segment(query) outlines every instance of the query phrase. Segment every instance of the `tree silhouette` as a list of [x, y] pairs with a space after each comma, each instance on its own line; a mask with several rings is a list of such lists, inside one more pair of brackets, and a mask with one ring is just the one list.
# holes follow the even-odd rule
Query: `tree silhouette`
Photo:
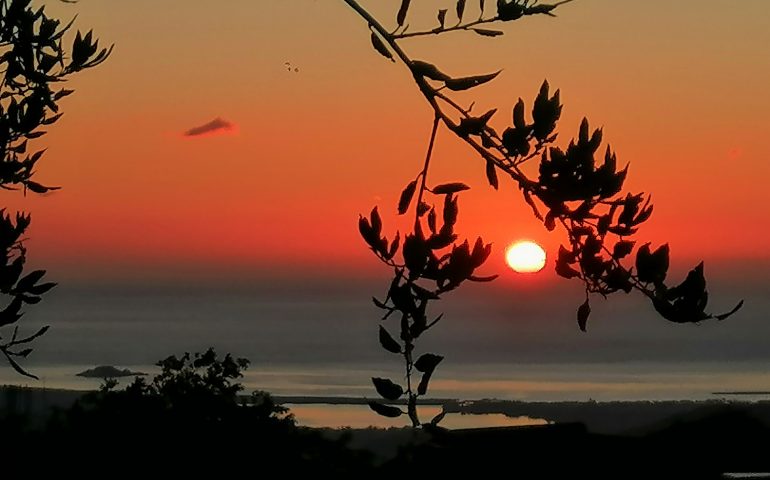
[[[46, 134], [44, 128], [53, 124], [62, 117], [58, 101], [74, 92], [60, 86], [70, 75], [102, 63], [111, 53], [112, 47], [100, 49], [91, 31], [84, 35], [78, 30], [68, 52], [64, 42], [74, 20], [64, 25], [61, 21], [48, 16], [42, 7], [33, 10], [30, 0], [0, 0], [0, 69], [3, 73], [0, 89], [0, 188], [42, 194], [61, 188], [47, 186], [32, 180], [37, 163], [42, 157], [45, 150], [32, 151], [28, 142]], [[25, 305], [39, 303], [42, 295], [55, 286], [52, 282], [41, 282], [46, 272], [39, 269], [25, 274], [26, 250], [23, 244], [24, 235], [31, 221], [30, 215], [20, 212], [11, 214], [2, 209], [0, 213], [0, 250], [5, 256], [0, 262], [0, 293], [4, 298], [5, 307], [0, 312], [0, 329], [5, 328], [5, 332], [0, 332], [0, 351], [18, 373], [33, 378], [38, 378], [18, 364], [18, 359], [27, 357], [32, 351], [31, 343], [50, 328], [46, 326], [31, 334], [20, 334], [18, 326]]]
[[171, 478], [208, 471], [219, 474], [242, 474], [244, 468], [265, 472], [313, 474], [364, 471], [371, 466], [369, 456], [347, 448], [345, 438], [329, 440], [318, 430], [299, 427], [286, 408], [277, 404], [268, 393], [257, 391], [248, 396], [241, 395], [243, 388], [240, 381], [249, 361], [228, 354], [221, 356], [211, 349], [201, 353], [172, 355], [156, 363], [162, 371], [149, 380], [139, 377], [124, 389], [115, 389], [114, 383], [106, 382], [99, 391], [87, 393], [71, 407], [55, 412], [43, 426], [23, 425], [15, 432], [8, 420], [0, 418], [0, 449], [18, 465], [30, 465], [24, 460], [45, 459], [45, 464], [60, 470], [77, 469], [78, 474], [113, 469], [119, 462], [121, 471], [146, 475], [149, 470], [173, 473]]
[[[114, 390], [118, 383], [113, 379], [106, 379], [99, 392], [85, 398], [81, 406], [86, 410], [109, 416], [120, 416], [120, 412], [113, 409], [133, 409], [134, 415], [144, 416], [149, 415], [166, 417], [173, 423], [206, 422], [218, 422], [241, 413], [239, 394], [244, 388], [239, 382], [250, 362], [243, 358], [234, 358], [230, 353], [221, 358], [212, 347], [202, 353], [185, 353], [181, 356], [172, 355], [156, 363], [162, 370], [148, 383], [144, 377], [137, 377], [123, 390]], [[263, 420], [270, 419], [293, 424], [293, 417], [278, 417], [288, 411], [284, 408], [276, 405], [269, 396], [256, 391], [253, 399], [254, 409], [247, 409], [250, 415]], [[177, 417], [173, 422], [170, 417]]]
[[[584, 117], [576, 137], [564, 148], [556, 146], [558, 122], [562, 111], [561, 95], [544, 80], [529, 110], [521, 97], [512, 110], [512, 124], [499, 132], [489, 124], [498, 109], [477, 113], [452, 98], [453, 92], [470, 90], [493, 80], [501, 71], [469, 76], [450, 75], [432, 63], [409, 57], [400, 40], [417, 37], [434, 37], [448, 32], [461, 31], [486, 37], [502, 36], [504, 24], [534, 15], [554, 16], [555, 9], [571, 0], [546, 5], [535, 0], [481, 0], [472, 6], [465, 0], [457, 0], [454, 11], [438, 10], [436, 28], [411, 32], [407, 21], [411, 0], [401, 0], [394, 29], [389, 30], [354, 0], [343, 0], [368, 24], [374, 49], [387, 59], [405, 65], [434, 115], [424, 166], [402, 192], [396, 210], [401, 216], [414, 209], [413, 231], [388, 241], [378, 207], [359, 219], [360, 234], [377, 257], [395, 272], [384, 300], [373, 298], [375, 305], [384, 311], [383, 321], [394, 315], [399, 323], [399, 341], [381, 324], [378, 337], [383, 349], [402, 356], [405, 364], [406, 387], [384, 378], [372, 378], [377, 393], [391, 403], [406, 397], [407, 411], [379, 402], [369, 402], [372, 409], [382, 415], [395, 418], [406, 413], [414, 427], [421, 425], [416, 406], [418, 397], [426, 395], [431, 376], [443, 357], [432, 353], [415, 354], [415, 342], [442, 318], [429, 313], [429, 303], [468, 281], [492, 281], [495, 276], [479, 276], [476, 272], [491, 254], [491, 246], [480, 238], [460, 243], [454, 229], [458, 216], [458, 194], [470, 187], [460, 182], [428, 187], [428, 174], [437, 131], [441, 125], [463, 140], [481, 158], [490, 187], [498, 189], [500, 173], [515, 183], [535, 216], [551, 232], [559, 226], [566, 232], [567, 242], [560, 247], [555, 264], [556, 274], [568, 279], [578, 279], [584, 284], [585, 300], [577, 309], [578, 327], [585, 332], [591, 310], [588, 296], [637, 291], [651, 300], [654, 309], [666, 320], [680, 324], [727, 318], [743, 306], [741, 301], [729, 312], [714, 315], [706, 310], [708, 298], [703, 262], [690, 271], [683, 282], [673, 287], [666, 283], [669, 264], [669, 245], [655, 246], [634, 239], [640, 226], [649, 219], [653, 209], [649, 194], [622, 192], [629, 165], [621, 167], [608, 144], [601, 155], [602, 129], [592, 129]], [[415, 388], [412, 380], [415, 370], [423, 375]], [[443, 418], [441, 414], [430, 422], [435, 425]]]

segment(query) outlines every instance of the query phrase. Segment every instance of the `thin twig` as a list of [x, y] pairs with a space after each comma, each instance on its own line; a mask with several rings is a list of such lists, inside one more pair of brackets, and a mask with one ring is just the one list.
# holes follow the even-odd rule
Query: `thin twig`
[[479, 19], [475, 21], [460, 25], [438, 29], [431, 30], [397, 34], [391, 35], [395, 39], [400, 39], [432, 35], [436, 35], [449, 32], [465, 30], [466, 31], [471, 31], [474, 26], [492, 23], [499, 21], [498, 16], [490, 19]]
[[440, 120], [440, 117], [437, 113], [434, 117], [431, 134], [424, 163], [423, 168], [420, 174], [421, 178], [420, 188], [418, 193], [416, 205], [415, 222], [419, 222], [420, 205], [421, 205], [424, 192], [426, 188], [427, 176], [437, 133]]

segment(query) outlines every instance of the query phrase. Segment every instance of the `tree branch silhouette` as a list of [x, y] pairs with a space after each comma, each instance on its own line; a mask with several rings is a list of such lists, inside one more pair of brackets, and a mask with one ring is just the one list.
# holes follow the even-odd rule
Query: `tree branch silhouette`
[[[427, 176], [430, 165], [430, 162], [437, 133], [440, 120], [440, 116], [436, 115], [433, 122], [429, 143], [423, 168], [420, 174], [421, 178], [421, 181], [416, 204], [419, 206], [422, 202], [424, 192], [426, 188]], [[415, 222], [419, 222], [419, 207], [415, 213]]]
[[[556, 274], [568, 279], [577, 278], [583, 282], [587, 300], [577, 308], [577, 324], [584, 332], [590, 315], [590, 293], [606, 296], [619, 291], [637, 290], [651, 300], [655, 310], [666, 320], [677, 323], [694, 323], [709, 319], [724, 320], [742, 307], [742, 301], [727, 313], [715, 314], [706, 312], [708, 296], [702, 262], [691, 270], [683, 282], [673, 287], [665, 283], [670, 263], [667, 243], [652, 250], [650, 242], [638, 247], [632, 238], [653, 213], [649, 195], [622, 193], [629, 166], [619, 169], [615, 152], [607, 144], [601, 166], [595, 159], [603, 140], [602, 129], [591, 130], [587, 118], [582, 119], [577, 135], [564, 150], [555, 144], [562, 107], [559, 90], [551, 94], [549, 82], [544, 81], [535, 97], [528, 122], [525, 103], [520, 97], [513, 109], [513, 124], [499, 134], [489, 123], [497, 109], [477, 115], [454, 100], [449, 93], [474, 89], [495, 79], [501, 71], [464, 77], [452, 77], [430, 62], [412, 59], [398, 43], [403, 39], [465, 30], [489, 37], [503, 36], [504, 31], [474, 30], [474, 26], [495, 22], [506, 23], [539, 14], [554, 16], [554, 9], [572, 0], [549, 4], [528, 0], [497, 0], [495, 17], [484, 19], [486, 1], [480, 1], [479, 19], [463, 23], [466, 0], [456, 0], [456, 26], [446, 26], [447, 10], [438, 10], [439, 28], [407, 34], [406, 20], [411, 1], [401, 0], [393, 34], [354, 0], [343, 0], [368, 24], [374, 49], [389, 60], [406, 65], [416, 85], [434, 113], [433, 129], [417, 198], [414, 231], [406, 236], [401, 251], [404, 263], [393, 260], [399, 250], [399, 233], [391, 244], [382, 233], [382, 220], [376, 206], [368, 218], [359, 217], [359, 231], [379, 259], [394, 268], [394, 277], [384, 301], [373, 298], [376, 306], [386, 311], [383, 321], [396, 312], [401, 313], [400, 336], [404, 349], [381, 325], [380, 342], [387, 351], [402, 354], [406, 363], [407, 391], [388, 379], [372, 379], [379, 394], [391, 403], [407, 393], [407, 413], [415, 427], [420, 425], [416, 409], [417, 397], [425, 394], [434, 368], [444, 358], [428, 352], [413, 362], [414, 341], [440, 318], [428, 323], [426, 318], [427, 304], [466, 281], [489, 281], [495, 278], [473, 275], [489, 256], [492, 247], [479, 237], [472, 248], [467, 240], [458, 246], [453, 229], [458, 213], [457, 194], [470, 187], [459, 182], [428, 188], [426, 184], [431, 155], [439, 122], [470, 146], [484, 161], [487, 180], [494, 189], [499, 187], [498, 170], [516, 182], [533, 214], [551, 232], [560, 224], [567, 234], [568, 247], [560, 246], [555, 265]], [[416, 188], [416, 180], [407, 185], [399, 198], [398, 214], [407, 212]], [[424, 191], [443, 198], [443, 225], [438, 229], [436, 206], [423, 202]], [[399, 408], [371, 401], [371, 408], [384, 416], [397, 417], [403, 413]], [[411, 387], [412, 368], [424, 373], [415, 395]], [[522, 168], [538, 158], [537, 175], [528, 174]], [[636, 249], [636, 257], [632, 266], [622, 264]], [[425, 280], [435, 282], [435, 289], [425, 285]]]
[[[0, 188], [7, 190], [20, 190], [24, 193], [45, 194], [61, 188], [42, 184], [32, 180], [38, 162], [46, 150], [27, 153], [29, 142], [46, 134], [44, 128], [57, 122], [63, 114], [59, 110], [59, 101], [74, 92], [64, 88], [53, 90], [73, 74], [100, 64], [111, 54], [112, 47], [100, 49], [91, 31], [84, 35], [78, 30], [69, 50], [64, 45], [65, 36], [74, 24], [74, 19], [62, 27], [62, 21], [46, 16], [44, 6], [33, 10], [29, 0], [0, 0], [0, 70], [2, 77], [0, 84]], [[0, 260], [0, 295], [8, 299], [5, 308], [0, 311], [0, 329], [13, 327], [10, 335], [0, 336], [0, 350], [13, 369], [22, 375], [37, 379], [19, 364], [19, 359], [26, 358], [33, 350], [29, 344], [47, 332], [48, 326], [43, 327], [31, 335], [20, 335], [17, 322], [22, 318], [24, 305], [37, 304], [43, 295], [57, 284], [50, 282], [40, 283], [45, 275], [45, 270], [35, 270], [23, 276], [26, 253], [23, 243], [23, 236], [32, 220], [29, 214], [16, 213], [14, 219], [2, 209], [0, 213], [0, 251], [5, 255]]]
[[[430, 30], [414, 32], [406, 32], [408, 25], [400, 24], [397, 30], [401, 29], [402, 33], [395, 33], [391, 35], [395, 40], [423, 36], [437, 35], [450, 32], [459, 31], [470, 31], [482, 36], [493, 37], [502, 35], [505, 33], [500, 31], [475, 28], [481, 25], [489, 25], [506, 21], [502, 19], [499, 13], [490, 18], [484, 19], [485, 10], [484, 6], [486, 2], [481, 0], [480, 14], [479, 19], [462, 24], [462, 18], [466, 8], [467, 2], [463, 0], [459, 0], [456, 4], [456, 12], [458, 19], [458, 24], [453, 26], [445, 26], [446, 10], [439, 10], [439, 27]], [[543, 14], [554, 16], [550, 11], [563, 4], [569, 3], [574, 0], [563, 0], [551, 5], [536, 5], [537, 1], [520, 3], [522, 16], [526, 15]], [[411, 1], [401, 3], [406, 5], [407, 10]]]

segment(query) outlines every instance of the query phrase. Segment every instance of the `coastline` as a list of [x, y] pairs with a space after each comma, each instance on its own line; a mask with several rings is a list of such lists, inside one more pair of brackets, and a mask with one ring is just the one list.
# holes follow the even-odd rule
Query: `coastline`
[[[751, 417], [770, 425], [770, 399], [750, 400], [742, 398], [716, 398], [708, 400], [562, 401], [530, 401], [483, 399], [479, 400], [429, 399], [420, 404], [433, 410], [442, 409], [449, 414], [470, 415], [501, 415], [512, 419], [525, 418], [552, 423], [583, 423], [592, 433], [609, 434], [642, 434], [669, 424], [679, 419], [705, 417], [720, 409], [735, 409], [747, 412]], [[0, 385], [0, 412], [14, 412], [40, 418], [54, 409], [67, 408], [88, 391]], [[272, 396], [276, 403], [302, 410], [303, 406], [326, 409], [330, 415], [329, 422], [337, 428], [345, 428], [338, 418], [331, 417], [352, 413], [371, 415], [373, 423], [378, 418], [372, 412], [368, 412], [367, 399], [359, 397], [311, 396], [278, 396]], [[251, 395], [242, 395], [247, 402]], [[393, 426], [402, 424], [394, 421]], [[326, 425], [312, 425], [320, 428]]]

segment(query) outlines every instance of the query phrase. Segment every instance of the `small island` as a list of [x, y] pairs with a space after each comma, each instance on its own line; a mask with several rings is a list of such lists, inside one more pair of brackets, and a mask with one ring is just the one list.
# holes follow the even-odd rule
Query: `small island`
[[122, 369], [112, 366], [98, 366], [76, 374], [76, 376], [88, 378], [99, 378], [103, 379], [110, 378], [117, 378], [133, 376], [145, 376], [148, 374], [141, 372], [135, 372], [128, 369]]

